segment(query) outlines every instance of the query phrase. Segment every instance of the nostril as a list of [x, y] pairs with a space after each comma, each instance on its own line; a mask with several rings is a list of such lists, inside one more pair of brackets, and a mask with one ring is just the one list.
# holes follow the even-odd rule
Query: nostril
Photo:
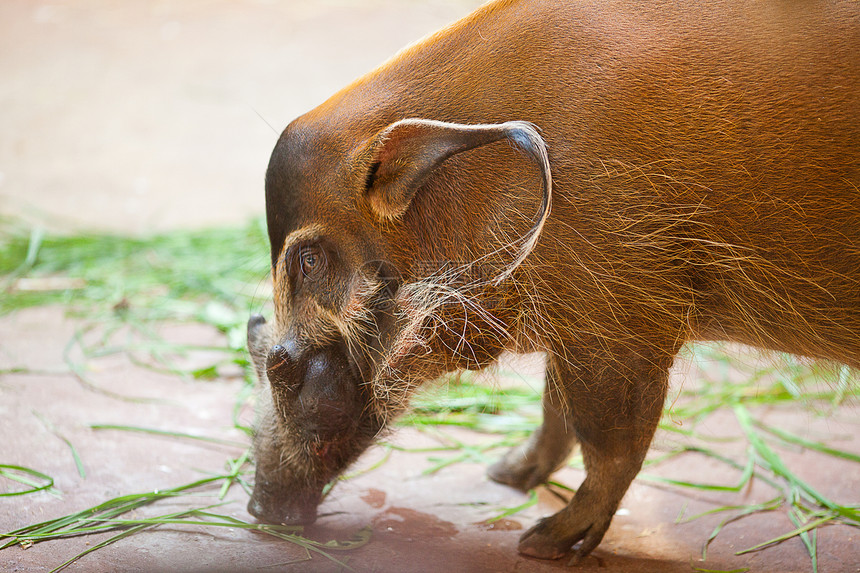
[[267, 370], [279, 370], [288, 367], [292, 364], [292, 360], [286, 349], [280, 345], [274, 345], [270, 351], [267, 360]]
[[274, 345], [270, 351], [267, 360], [267, 372], [271, 380], [276, 379], [283, 382], [289, 382], [290, 375], [292, 374], [295, 366], [295, 362], [285, 347], [280, 345]]
[[276, 345], [271, 348], [270, 352], [270, 356], [269, 360], [277, 359], [281, 360], [286, 357], [288, 358], [288, 354], [286, 350], [282, 345]]

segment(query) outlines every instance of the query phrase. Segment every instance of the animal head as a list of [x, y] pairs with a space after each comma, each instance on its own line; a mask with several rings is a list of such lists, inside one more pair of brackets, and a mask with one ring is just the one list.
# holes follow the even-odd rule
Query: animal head
[[[533, 126], [523, 122], [482, 125], [462, 125], [422, 119], [406, 119], [389, 124], [362, 138], [327, 135], [296, 122], [283, 133], [273, 153], [266, 177], [267, 222], [271, 244], [275, 315], [272, 325], [255, 316], [249, 323], [249, 348], [260, 378], [272, 398], [263, 409], [256, 439], [257, 477], [249, 512], [265, 520], [279, 522], [312, 522], [323, 489], [368, 447], [390, 419], [404, 409], [411, 392], [422, 382], [458, 368], [480, 367], [494, 359], [511, 340], [509, 278], [534, 247], [550, 209], [551, 181], [545, 145]], [[491, 149], [485, 157], [499, 156], [500, 172], [512, 161], [534, 166], [543, 185], [542, 195], [532, 191], [531, 205], [540, 203], [537, 218], [521, 217], [519, 227], [505, 218], [505, 211], [492, 206], [516, 204], [515, 192], [491, 201], [499, 186], [482, 184], [493, 180], [493, 164], [480, 163], [444, 170], [449, 159], [505, 140], [526, 154], [527, 159], [508, 148]], [[519, 235], [513, 240], [505, 238], [505, 224]]]

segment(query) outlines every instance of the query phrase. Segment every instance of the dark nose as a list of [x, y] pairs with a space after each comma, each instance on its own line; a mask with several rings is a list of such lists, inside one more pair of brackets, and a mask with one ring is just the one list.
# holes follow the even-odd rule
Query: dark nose
[[300, 381], [298, 374], [296, 370], [298, 355], [294, 345], [286, 343], [283, 345], [276, 345], [272, 347], [268, 355], [266, 365], [268, 378], [273, 385], [281, 385], [294, 389], [299, 385]]

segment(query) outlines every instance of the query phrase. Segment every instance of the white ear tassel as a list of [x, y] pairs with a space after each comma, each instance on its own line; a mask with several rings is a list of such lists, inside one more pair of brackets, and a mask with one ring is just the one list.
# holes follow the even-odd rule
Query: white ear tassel
[[[377, 135], [372, 145], [376, 154], [399, 133], [412, 131], [413, 147], [423, 140], [427, 145], [432, 144], [430, 151], [420, 155], [416, 163], [418, 171], [435, 168], [438, 164], [454, 154], [505, 139], [527, 155], [541, 169], [542, 183], [542, 199], [536, 222], [528, 232], [515, 242], [519, 244], [516, 258], [497, 276], [491, 282], [496, 286], [509, 277], [534, 249], [551, 211], [552, 199], [552, 176], [546, 144], [535, 125], [524, 121], [513, 121], [497, 124], [460, 124], [420, 118], [407, 118], [393, 123]], [[399, 210], [391, 211], [385, 201], [388, 197], [371, 194], [370, 200], [376, 211], [386, 218], [392, 219], [401, 216], [409, 201], [399, 206]], [[508, 244], [480, 258], [484, 259], [496, 255], [512, 245]], [[417, 181], [410, 181], [413, 194]]]
[[552, 207], [552, 177], [546, 143], [540, 135], [536, 126], [530, 123], [521, 121], [511, 121], [501, 125], [509, 134], [509, 139], [520, 149], [529, 155], [541, 168], [543, 195], [538, 221], [526, 235], [522, 237], [518, 255], [514, 261], [501, 273], [493, 279], [493, 284], [496, 286], [509, 277], [518, 266], [523, 262], [536, 246]]

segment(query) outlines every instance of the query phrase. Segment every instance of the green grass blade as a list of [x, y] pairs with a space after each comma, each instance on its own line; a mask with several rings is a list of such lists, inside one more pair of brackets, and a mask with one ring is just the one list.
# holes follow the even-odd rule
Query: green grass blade
[[731, 486], [693, 482], [640, 473], [636, 479], [666, 483], [673, 485], [706, 491], [716, 491], [739, 492], [748, 485], [753, 476], [755, 464], [753, 456], [748, 456], [746, 465], [742, 466], [727, 458], [709, 450], [701, 448], [686, 448], [682, 451], [693, 451], [705, 454], [727, 464], [736, 469], [742, 469], [742, 474], [737, 485]]
[[735, 555], [742, 555], [760, 550], [792, 538], [801, 534], [815, 529], [834, 520], [835, 516], [828, 516], [810, 522], [789, 532], [735, 553]]
[[[757, 513], [776, 510], [782, 503], [782, 499], [778, 498], [761, 504], [755, 504], [741, 507], [740, 512], [724, 520], [717, 524], [703, 545], [702, 550], [702, 559], [705, 560], [707, 556], [707, 551], [710, 545], [716, 538], [725, 526], [744, 517]], [[725, 508], [720, 508], [715, 511], [721, 511]], [[706, 512], [698, 516], [705, 515], [710, 512]]]
[[529, 499], [525, 502], [516, 506], [505, 508], [499, 513], [493, 517], [487, 519], [484, 523], [489, 524], [496, 522], [534, 506], [538, 503], [538, 494], [536, 489], [529, 490]]
[[[813, 573], [817, 573], [817, 529], [813, 529], [811, 532], [807, 531], [798, 532], [798, 535], [809, 553], [813, 569]], [[798, 508], [794, 507], [789, 511], [789, 517], [795, 526], [799, 528], [806, 524], [809, 520], [804, 517]]]
[[30, 535], [43, 537], [48, 533], [54, 533], [56, 537], [66, 537], [78, 535], [76, 527], [83, 519], [95, 516], [107, 517], [111, 518], [166, 498], [180, 495], [191, 489], [197, 488], [224, 479], [225, 476], [214, 476], [165, 490], [159, 490], [137, 494], [130, 494], [117, 497], [87, 509], [58, 518], [23, 527], [5, 534], [0, 534], [0, 538], [10, 538], [0, 549], [13, 545], [26, 538]]
[[[116, 542], [153, 526], [155, 524], [143, 523], [139, 523], [120, 533], [81, 552], [57, 567], [51, 570], [51, 573], [60, 571], [86, 555]], [[172, 514], [168, 517], [180, 517], [194, 511], [182, 511]], [[169, 516], [163, 516], [166, 518]]]
[[761, 422], [755, 421], [755, 426], [777, 437], [786, 442], [797, 445], [832, 456], [860, 463], [860, 455], [855, 454], [832, 448], [824, 444], [807, 440], [783, 430], [765, 424]]
[[106, 540], [89, 547], [63, 563], [60, 565], [50, 570], [50, 573], [55, 573], [64, 569], [70, 565], [88, 554], [114, 543], [120, 540], [135, 534], [149, 527], [145, 525], [139, 525], [122, 532]]
[[201, 441], [209, 443], [239, 447], [247, 447], [247, 443], [186, 433], [144, 427], [94, 423], [89, 425], [90, 428], [96, 430], [113, 430], [142, 433], [161, 436]]
[[239, 475], [242, 469], [249, 460], [251, 456], [251, 448], [247, 448], [238, 458], [227, 461], [228, 474], [225, 478], [224, 483], [218, 495], [218, 499], [221, 500], [225, 498], [233, 484], [242, 481]]
[[[23, 484], [31, 488], [30, 489], [16, 492], [8, 492], [0, 493], [0, 497], [7, 497], [24, 495], [36, 492], [50, 489], [54, 484], [54, 479], [43, 473], [33, 469], [17, 465], [7, 464], [0, 464], [0, 476]], [[46, 482], [41, 484], [37, 481], [28, 478], [27, 475]]]
[[753, 422], [748, 410], [740, 404], [736, 404], [733, 408], [737, 419], [750, 443], [758, 455], [767, 463], [769, 468], [778, 476], [786, 480], [804, 493], [817, 503], [838, 513], [842, 513], [842, 508], [818, 492], [808, 484], [794, 475], [784, 464], [780, 457], [768, 446], [755, 430]]
[[32, 411], [33, 415], [42, 422], [45, 427], [58, 438], [66, 444], [69, 448], [77, 469], [78, 473], [82, 479], [86, 479], [86, 473], [81, 459], [76, 449], [69, 439], [60, 433], [54, 425], [42, 415], [35, 411]]
[[752, 513], [762, 511], [771, 511], [779, 508], [782, 504], [783, 500], [783, 496], [779, 496], [770, 500], [760, 504], [750, 505], [731, 505], [718, 507], [684, 518], [679, 517], [678, 523], [687, 523], [698, 519], [705, 516], [728, 511], [744, 511], [752, 508]]

